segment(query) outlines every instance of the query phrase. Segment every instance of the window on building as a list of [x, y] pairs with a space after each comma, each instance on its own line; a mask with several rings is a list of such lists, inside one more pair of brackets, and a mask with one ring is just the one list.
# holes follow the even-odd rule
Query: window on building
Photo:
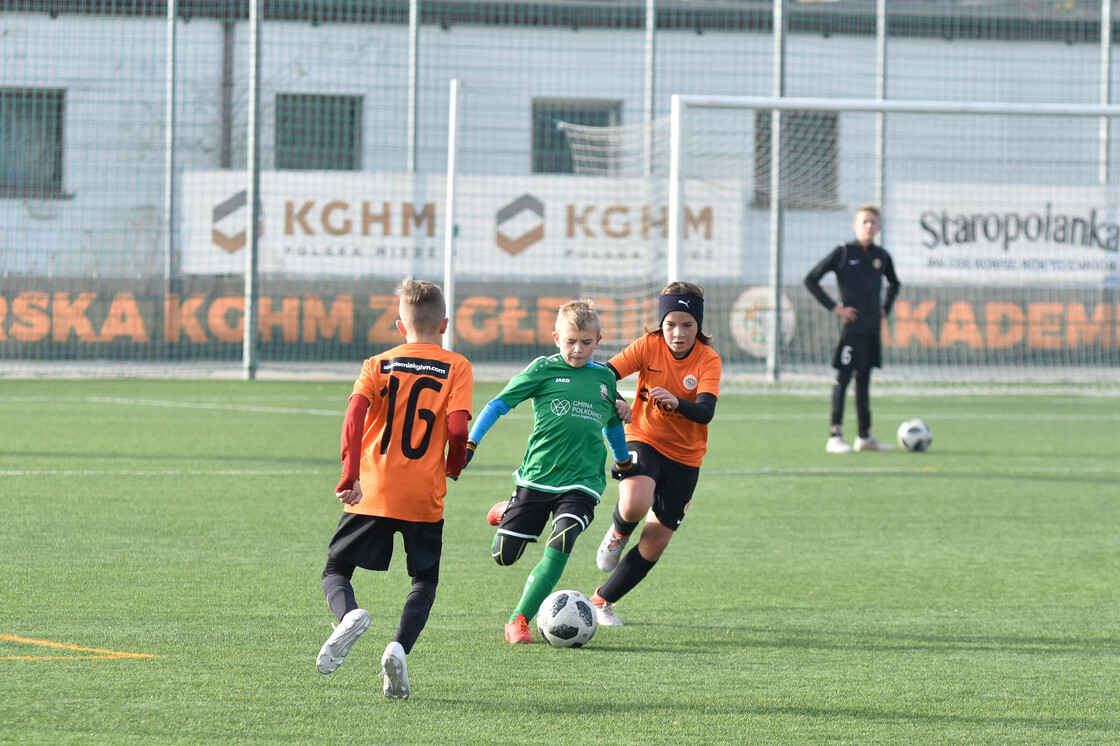
[[[800, 111], [786, 111], [781, 114], [781, 189], [785, 206], [794, 209], [834, 209], [838, 207], [838, 115], [834, 112]], [[755, 142], [754, 205], [765, 208], [770, 203], [771, 135], [771, 110], [759, 110], [755, 118]]]
[[[576, 170], [567, 136], [557, 125], [562, 122], [598, 127], [617, 126], [621, 120], [621, 102], [612, 100], [561, 99], [535, 100], [532, 106], [532, 173], [572, 173]], [[604, 163], [591, 165], [580, 171], [601, 172], [610, 171], [605, 154]]]
[[330, 170], [355, 171], [361, 168], [361, 130], [362, 96], [295, 94], [278, 94], [276, 100], [276, 142], [275, 146], [276, 168], [283, 170]]
[[57, 89], [0, 89], [0, 197], [37, 198], [61, 198], [63, 194], [63, 134], [65, 91]]

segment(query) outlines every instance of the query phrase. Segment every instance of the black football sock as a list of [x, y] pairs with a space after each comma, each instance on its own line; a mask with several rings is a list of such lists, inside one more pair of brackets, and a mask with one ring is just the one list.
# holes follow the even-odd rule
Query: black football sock
[[650, 561], [642, 557], [636, 546], [624, 555], [617, 567], [599, 589], [598, 594], [610, 603], [616, 602], [643, 580], [656, 563], [656, 561]]
[[399, 627], [393, 639], [400, 643], [406, 654], [410, 653], [415, 643], [426, 624], [435, 598], [436, 584], [429, 581], [415, 580], [407, 597], [403, 608]]
[[640, 521], [632, 522], [627, 522], [622, 518], [617, 503], [613, 512], [613, 516], [614, 529], [620, 536], [627, 537], [631, 535]]
[[353, 589], [349, 578], [343, 575], [335, 573], [329, 573], [325, 571], [322, 580], [322, 586], [330, 609], [338, 621], [342, 620], [346, 613], [358, 608]]

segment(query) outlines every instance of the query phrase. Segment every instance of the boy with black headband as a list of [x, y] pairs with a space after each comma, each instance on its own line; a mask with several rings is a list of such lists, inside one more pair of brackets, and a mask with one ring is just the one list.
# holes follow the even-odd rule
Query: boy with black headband
[[[624, 473], [612, 469], [612, 476], [620, 480], [619, 501], [613, 513], [613, 520], [597, 552], [597, 567], [611, 574], [592, 596], [600, 625], [622, 626], [613, 609], [615, 603], [642, 581], [662, 555], [690, 505], [706, 448], [708, 423], [712, 420], [719, 392], [722, 360], [711, 347], [711, 338], [702, 331], [704, 302], [702, 287], [677, 280], [666, 286], [659, 297], [659, 327], [648, 332], [606, 363], [619, 380], [637, 372], [637, 396], [633, 404], [632, 420], [625, 428], [633, 466]], [[646, 518], [637, 546], [623, 556], [623, 549], [642, 518]]]

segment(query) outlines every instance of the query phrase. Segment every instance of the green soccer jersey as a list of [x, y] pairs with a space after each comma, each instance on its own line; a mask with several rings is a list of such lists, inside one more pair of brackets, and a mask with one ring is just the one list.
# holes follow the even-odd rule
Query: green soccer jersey
[[534, 425], [521, 466], [514, 474], [515, 483], [520, 486], [546, 492], [560, 493], [572, 490], [581, 490], [599, 499], [606, 486], [604, 467], [607, 451], [602, 430], [620, 424], [615, 408], [616, 382], [613, 372], [602, 365], [590, 361], [578, 369], [568, 365], [559, 353], [537, 359], [510, 380], [498, 397], [511, 408], [531, 398], [534, 412]]

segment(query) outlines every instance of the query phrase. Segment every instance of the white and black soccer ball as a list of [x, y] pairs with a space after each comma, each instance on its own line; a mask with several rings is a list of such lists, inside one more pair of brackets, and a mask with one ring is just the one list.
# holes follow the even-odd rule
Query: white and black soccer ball
[[908, 451], [918, 452], [927, 450], [931, 446], [933, 435], [932, 430], [928, 424], [920, 419], [912, 419], [902, 423], [897, 432], [897, 440], [900, 447]]
[[549, 595], [542, 603], [537, 614], [537, 623], [538, 629], [545, 640], [555, 647], [581, 647], [591, 640], [598, 626], [596, 614], [590, 600], [581, 592], [573, 590], [560, 590]]

